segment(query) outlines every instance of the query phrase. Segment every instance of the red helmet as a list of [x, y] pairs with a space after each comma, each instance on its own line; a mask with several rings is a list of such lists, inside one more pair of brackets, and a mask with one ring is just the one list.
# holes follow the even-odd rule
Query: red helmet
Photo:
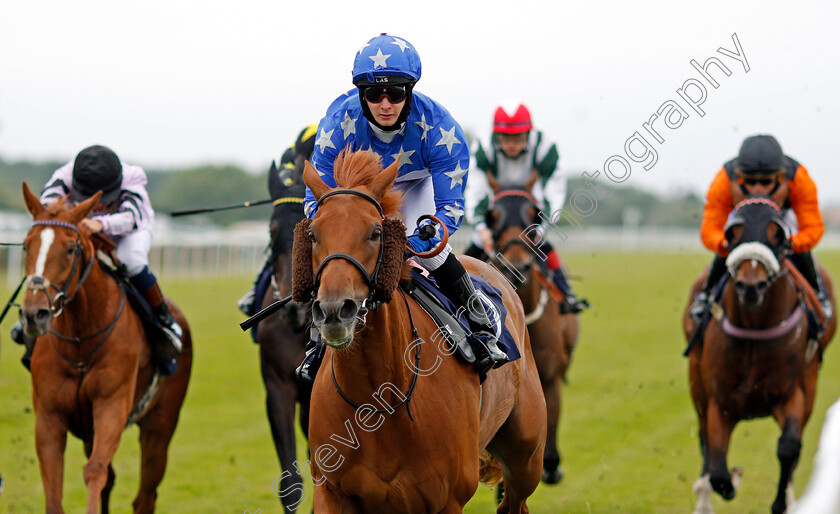
[[533, 127], [532, 125], [530, 112], [524, 104], [516, 102], [517, 103], [506, 103], [501, 105], [496, 109], [494, 117], [494, 133], [511, 134], [516, 134], [530, 131]]

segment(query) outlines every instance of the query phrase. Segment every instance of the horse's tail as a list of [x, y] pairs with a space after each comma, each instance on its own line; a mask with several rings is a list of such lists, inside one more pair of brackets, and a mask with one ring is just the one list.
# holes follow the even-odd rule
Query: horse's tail
[[480, 457], [479, 480], [489, 487], [494, 487], [503, 481], [502, 469], [500, 463], [486, 450], [482, 450]]

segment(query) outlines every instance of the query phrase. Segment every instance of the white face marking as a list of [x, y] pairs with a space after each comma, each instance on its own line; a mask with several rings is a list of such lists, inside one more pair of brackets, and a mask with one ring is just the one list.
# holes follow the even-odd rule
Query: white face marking
[[50, 228], [44, 228], [41, 233], [41, 245], [39, 249], [39, 253], [36, 261], [36, 265], [34, 275], [37, 276], [43, 276], [47, 256], [50, 248], [54, 240], [54, 229]]
[[757, 260], [753, 259], [752, 261], [751, 259], [752, 268], [755, 269], [758, 265], [758, 264]]

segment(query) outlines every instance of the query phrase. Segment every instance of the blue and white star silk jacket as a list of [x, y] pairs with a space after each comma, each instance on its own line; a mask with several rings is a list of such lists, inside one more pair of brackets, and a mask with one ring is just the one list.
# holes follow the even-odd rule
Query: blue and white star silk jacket
[[[406, 190], [421, 181], [431, 180], [433, 185], [435, 212], [430, 212], [443, 222], [451, 235], [458, 229], [464, 214], [464, 193], [470, 165], [469, 147], [463, 130], [445, 108], [427, 96], [414, 92], [409, 115], [400, 131], [388, 143], [379, 137], [363, 114], [358, 92], [355, 88], [338, 98], [328, 108], [326, 116], [319, 123], [312, 163], [327, 186], [336, 187], [333, 176], [335, 160], [341, 150], [348, 148], [352, 150], [371, 150], [381, 156], [382, 167], [386, 167], [399, 158], [401, 163], [394, 186]], [[411, 237], [408, 242], [416, 252], [427, 252], [439, 243], [439, 236], [423, 242], [418, 237]], [[314, 214], [315, 198], [308, 187], [304, 203], [305, 213], [311, 218]], [[407, 226], [413, 226], [417, 220], [404, 220]]]

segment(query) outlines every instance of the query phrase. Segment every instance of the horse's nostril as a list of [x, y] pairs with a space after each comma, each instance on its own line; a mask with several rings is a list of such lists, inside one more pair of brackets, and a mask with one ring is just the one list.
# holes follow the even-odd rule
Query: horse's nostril
[[25, 319], [28, 324], [34, 325], [45, 322], [50, 318], [51, 314], [49, 310], [44, 308], [41, 308], [34, 311], [22, 312], [22, 315]]
[[759, 281], [756, 285], [756, 289], [760, 292], [762, 293], [767, 290], [767, 289], [769, 285], [767, 281]]
[[346, 299], [343, 303], [341, 308], [339, 311], [339, 318], [341, 321], [348, 322], [354, 320], [358, 312], [358, 307], [355, 301], [350, 299]]
[[735, 288], [739, 291], [744, 291], [746, 287], [745, 283], [743, 281], [739, 280], [738, 279], [735, 283]]
[[314, 300], [312, 307], [312, 316], [314, 324], [322, 324], [325, 320], [326, 316], [324, 312], [321, 307], [321, 303], [320, 300]]

